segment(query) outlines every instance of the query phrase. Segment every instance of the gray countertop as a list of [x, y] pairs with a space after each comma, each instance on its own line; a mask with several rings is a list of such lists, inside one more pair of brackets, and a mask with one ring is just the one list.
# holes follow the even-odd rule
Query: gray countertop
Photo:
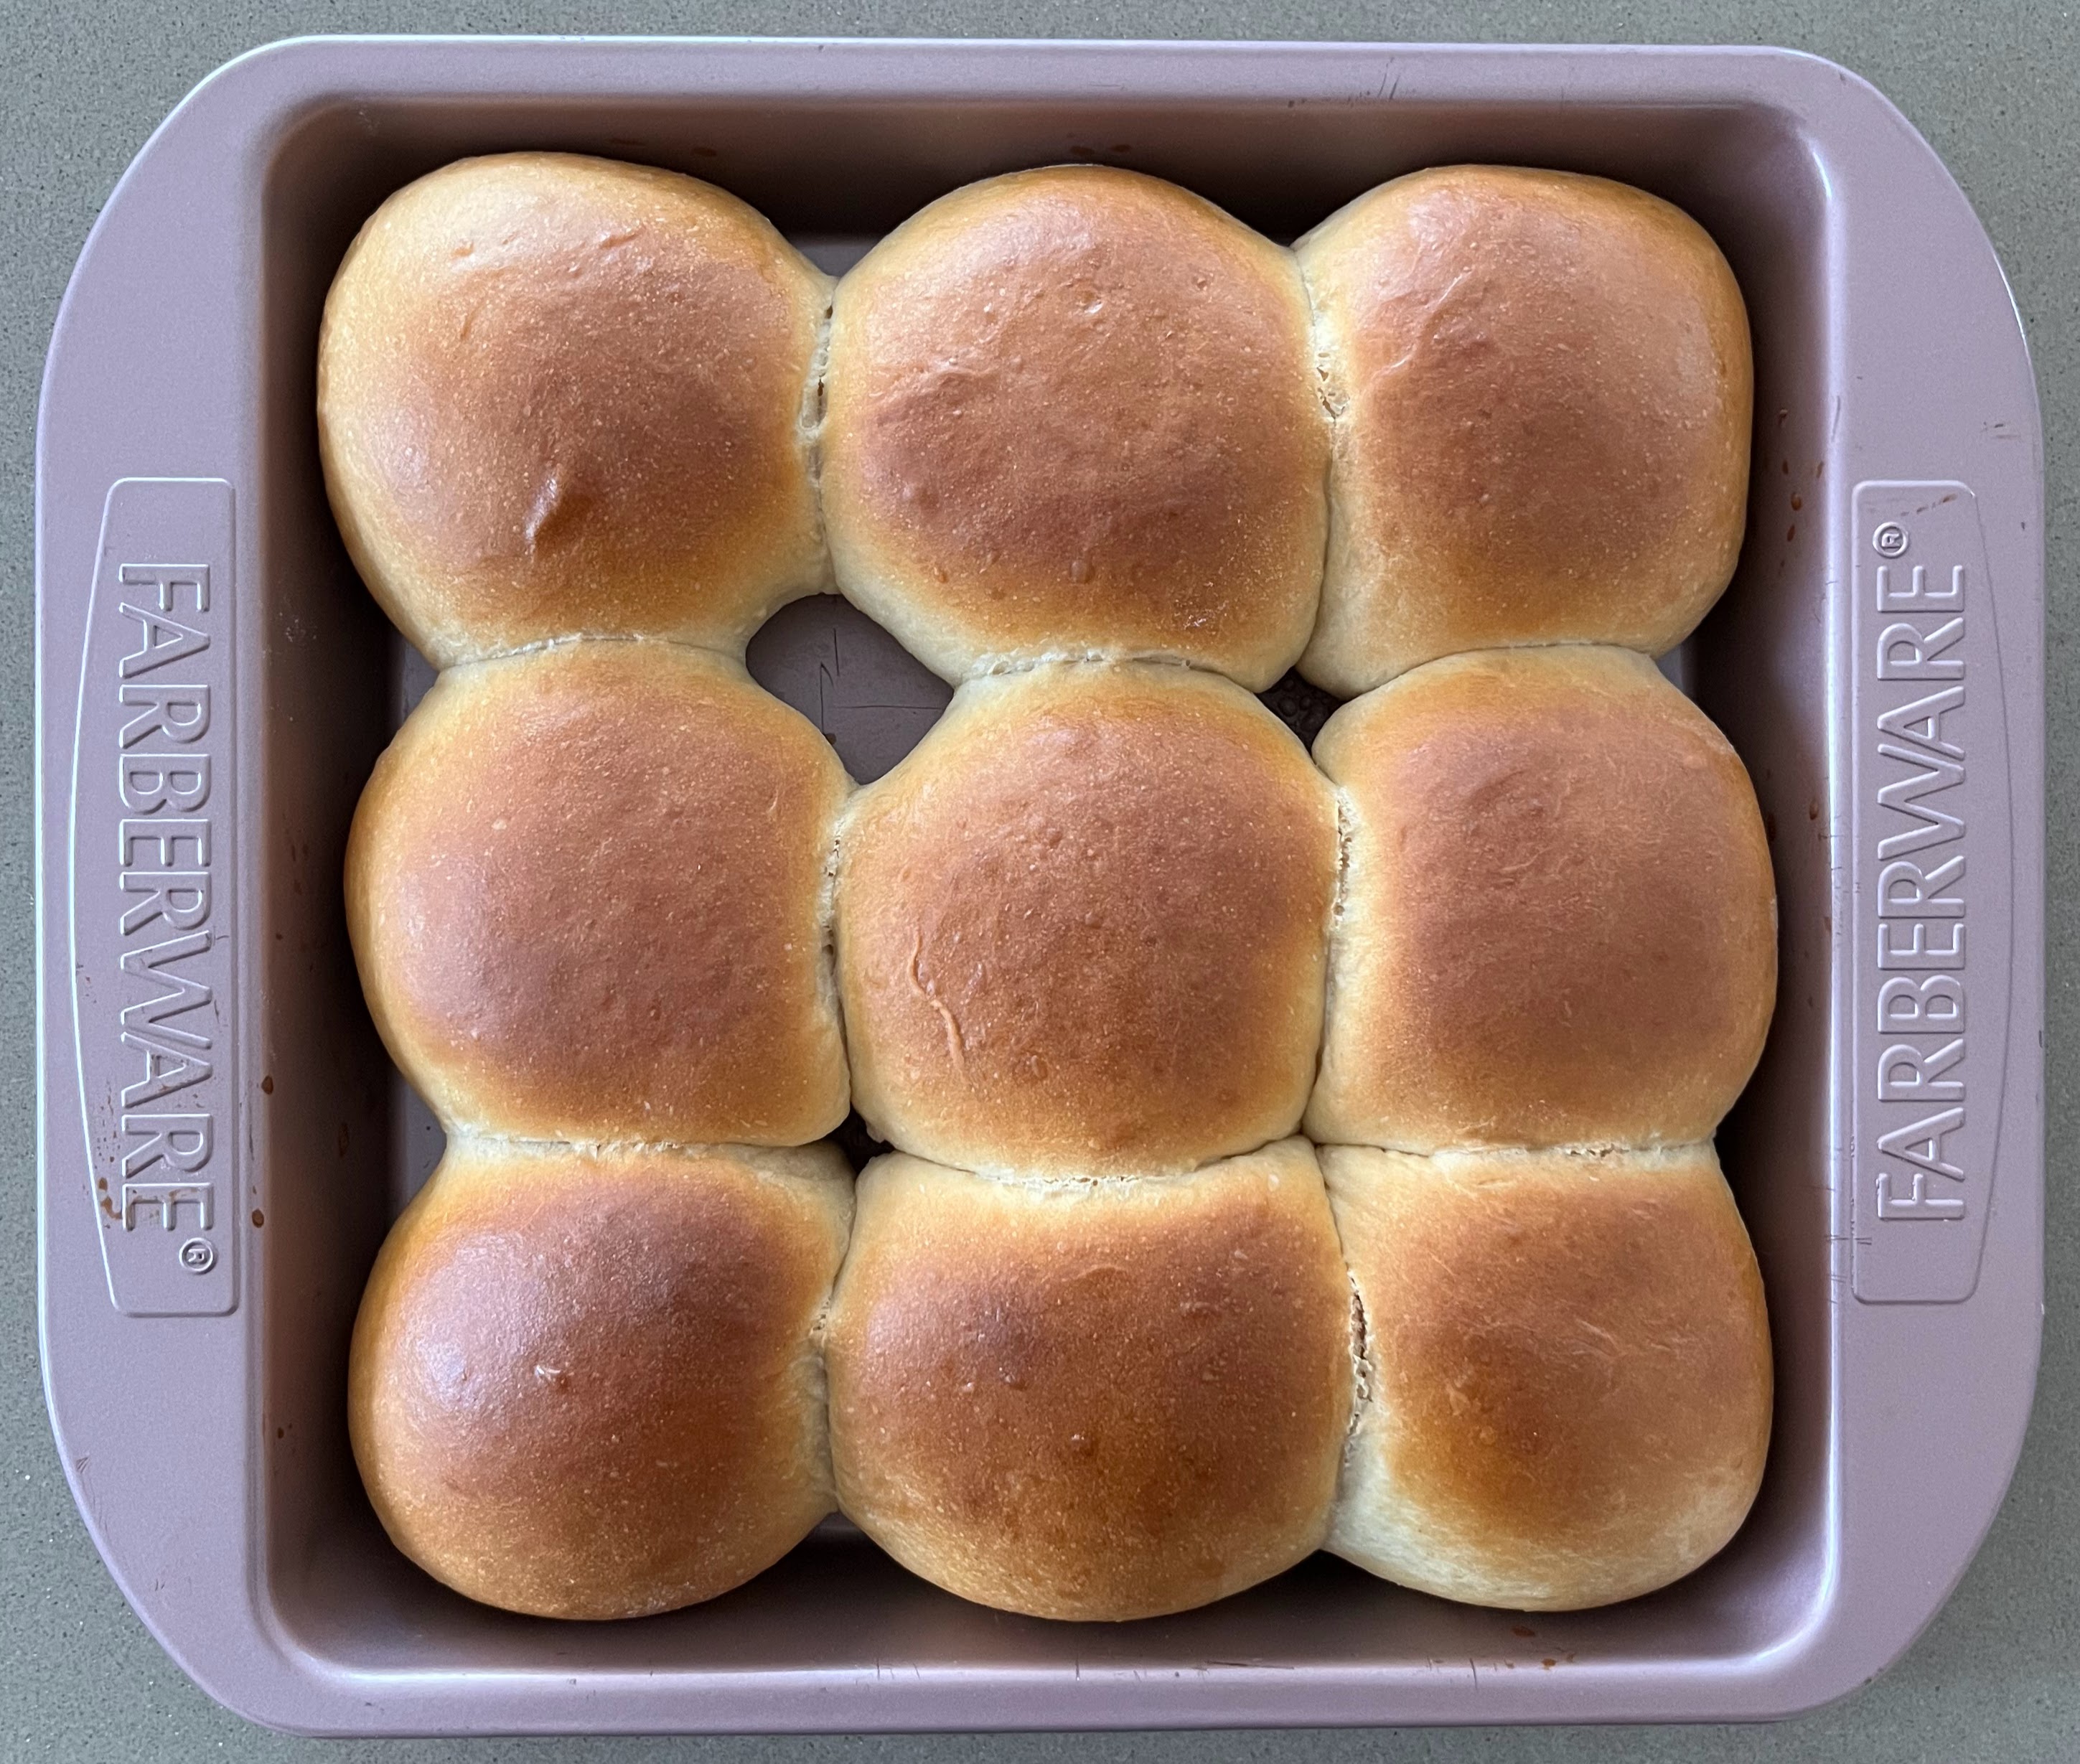
[[[0, 1240], [15, 1246], [0, 1379], [0, 1754], [30, 1759], [551, 1759], [1112, 1757], [1236, 1759], [1705, 1759], [2063, 1760], [2080, 1758], [2080, 1337], [2072, 1305], [2080, 1280], [2080, 1224], [2059, 1152], [2080, 1126], [2080, 972], [2073, 939], [2080, 843], [2074, 768], [2080, 730], [2080, 8], [2029, 0], [1816, 0], [1705, 7], [1607, 0], [1508, 0], [1487, 6], [1344, 0], [1141, 0], [1139, 4], [785, 0], [392, 5], [328, 0], [78, 0], [62, 8], [10, 0], [0, 94], [0, 593], [16, 642], [0, 654], [0, 785], [7, 812], [0, 851], [0, 974], [7, 1029], [0, 1075], [9, 1177], [0, 1190]], [[1902, 1662], [1879, 1682], [1830, 1709], [1768, 1731], [1723, 1728], [854, 1740], [298, 1741], [258, 1730], [212, 1704], [159, 1652], [103, 1570], [75, 1514], [51, 1440], [36, 1360], [31, 667], [33, 434], [40, 366], [65, 280], [97, 211], [133, 153], [183, 94], [218, 63], [256, 44], [299, 32], [400, 31], [1197, 36], [1778, 43], [1830, 56], [1875, 81], [1933, 142], [1980, 212], [2006, 266], [2033, 346], [2048, 440], [2050, 706], [2048, 1313], [2036, 1416], [2008, 1502], [1956, 1596]]]

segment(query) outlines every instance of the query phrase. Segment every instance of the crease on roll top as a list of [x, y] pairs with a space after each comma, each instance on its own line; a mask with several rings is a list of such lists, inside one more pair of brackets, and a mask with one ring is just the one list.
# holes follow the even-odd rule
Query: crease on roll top
[[894, 1148], [895, 1143], [882, 1124], [862, 1103], [853, 1047], [853, 1034], [844, 1006], [844, 990], [837, 978], [838, 955], [837, 899], [846, 838], [873, 786], [855, 786], [834, 819], [825, 859], [824, 882], [818, 899], [824, 946], [821, 969], [831, 987], [832, 1007], [845, 1061], [849, 1104], [874, 1139]]
[[437, 669], [437, 678], [491, 664], [588, 643], [621, 643], [660, 646], [714, 657], [742, 670], [745, 643], [725, 647], [680, 636], [648, 632], [572, 631], [507, 647], [488, 648], [461, 655]]
[[1315, 393], [1327, 423], [1329, 443], [1323, 460], [1324, 522], [1322, 565], [1315, 618], [1302, 653], [1313, 643], [1326, 616], [1329, 567], [1336, 553], [1340, 521], [1340, 501], [1335, 492], [1336, 463], [1345, 448], [1349, 394], [1336, 369], [1336, 355], [1327, 333], [1327, 321], [1300, 251], [1302, 241], [1288, 248], [1307, 308], [1309, 343], [1314, 366]]
[[1300, 1131], [1305, 1133], [1307, 1117], [1325, 1071], [1337, 991], [1337, 978], [1345, 940], [1344, 928], [1347, 919], [1357, 815], [1350, 792], [1323, 772], [1310, 752], [1309, 758], [1331, 790], [1336, 813], [1336, 869], [1324, 932], [1323, 1010], [1314, 1070], [1303, 1103]]
[[[1327, 422], [1329, 442], [1323, 462], [1324, 518], [1323, 552], [1315, 618], [1294, 666], [1311, 681], [1304, 664], [1331, 618], [1331, 572], [1347, 537], [1342, 500], [1336, 492], [1337, 466], [1348, 448], [1350, 392], [1336, 369], [1337, 355], [1329, 334], [1329, 321], [1302, 253], [1306, 240], [1327, 226], [1325, 220], [1289, 248], [1306, 304], [1310, 347], [1314, 365], [1315, 392]], [[1335, 695], [1347, 702], [1347, 695], [1339, 692]]]
[[837, 970], [837, 892], [842, 836], [862, 788], [845, 773], [845, 793], [838, 806], [826, 839], [816, 907], [819, 945], [816, 970], [819, 995], [834, 1025], [845, 1069], [848, 1106], [857, 1108], [850, 1041]]
[[832, 336], [837, 279], [818, 271], [824, 283], [824, 293], [796, 424], [798, 439], [803, 450], [820, 571], [815, 593], [837, 593], [836, 573], [824, 504], [824, 430], [828, 407], [828, 371]]
[[834, 1462], [828, 1357], [829, 1325], [838, 1284], [849, 1263], [858, 1221], [857, 1173], [849, 1173], [843, 1240], [820, 1301], [811, 1316], [803, 1340], [799, 1366], [806, 1416], [815, 1432], [814, 1466], [817, 1490], [827, 1514], [840, 1511]]
[[983, 652], [956, 684], [984, 679], [1020, 676], [1055, 666], [1150, 666], [1172, 667], [1238, 683], [1221, 670], [1168, 651], [1083, 647], [1016, 652]]
[[1337, 1477], [1325, 1525], [1323, 1547], [1326, 1548], [1344, 1508], [1350, 1481], [1355, 1471], [1364, 1423], [1373, 1409], [1377, 1379], [1369, 1320], [1361, 1290], [1343, 1236], [1342, 1224], [1328, 1187], [1327, 1168], [1321, 1154], [1323, 1149], [1310, 1142], [1317, 1173], [1323, 1184], [1324, 1196], [1350, 1295], [1348, 1321], [1351, 1378], [1349, 1414], [1340, 1452]]
[[459, 1142], [471, 1150], [497, 1149], [529, 1154], [574, 1153], [583, 1157], [598, 1159], [622, 1154], [663, 1154], [690, 1159], [710, 1156], [728, 1157], [774, 1179], [791, 1179], [786, 1172], [765, 1168], [765, 1159], [831, 1143], [829, 1136], [782, 1145], [761, 1145], [748, 1142], [698, 1141], [628, 1136], [591, 1138], [527, 1136], [445, 1119], [440, 1122], [451, 1142]]

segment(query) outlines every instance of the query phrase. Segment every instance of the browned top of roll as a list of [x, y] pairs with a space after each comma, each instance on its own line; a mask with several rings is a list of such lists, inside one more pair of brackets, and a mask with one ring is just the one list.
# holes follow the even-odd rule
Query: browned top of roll
[[824, 952], [822, 903], [834, 819], [848, 786], [838, 762], [815, 728], [722, 659], [671, 644], [584, 643], [451, 670], [442, 676], [377, 765], [357, 812], [346, 862], [348, 920], [370, 1008], [398, 1065], [446, 1121], [528, 1138], [800, 1143], [832, 1129], [847, 1112], [847, 1075]]
[[875, 1161], [861, 1179], [858, 1228], [833, 1305], [828, 1343], [834, 1463], [844, 1511], [908, 1567], [962, 1596], [1002, 1608], [1062, 1619], [1119, 1619], [1181, 1610], [1232, 1593], [1291, 1565], [1322, 1541], [1349, 1414], [1352, 1380], [1348, 1282], [1311, 1148], [1295, 1139], [1182, 1178], [1123, 1183], [1025, 1184], [976, 1177], [898, 1154]]
[[1460, 1600], [1524, 1609], [1574, 1609], [1638, 1595], [1685, 1574], [1721, 1548], [1744, 1519], [1759, 1483], [1770, 1433], [1772, 1379], [1763, 1288], [1747, 1237], [1709, 1144], [1653, 1152], [1445, 1154], [1432, 1159], [1347, 1147], [1323, 1152], [1342, 1242], [1365, 1308], [1369, 1383], [1331, 1547], [1401, 1582]]
[[1176, 1170], [1294, 1131], [1310, 1082], [1319, 1038], [1324, 938], [1336, 874], [1335, 813], [1328, 790], [1289, 731], [1229, 682], [1172, 665], [1055, 666], [969, 682], [924, 743], [894, 771], [861, 793], [841, 833], [836, 941], [858, 1106], [881, 1135], [912, 1151], [971, 1168], [1080, 1173]]
[[1447, 1145], [1680, 1142], [1708, 1137], [1751, 1075], [1771, 1018], [1776, 983], [1775, 895], [1765, 830], [1745, 768], [1724, 736], [1642, 656], [1622, 650], [1577, 647], [1482, 652], [1432, 664], [1341, 709], [1323, 731], [1315, 753], [1352, 809], [1348, 865], [1335, 945], [1323, 1068], [1307, 1118], [1315, 1138], [1425, 1150]]
[[820, 1380], [811, 1332], [844, 1252], [852, 1185], [841, 1159], [828, 1146], [778, 1153], [580, 1153], [459, 1142], [385, 1244], [367, 1288], [354, 1336], [349, 1412], [356, 1457], [376, 1511], [397, 1545], [431, 1573], [472, 1598], [537, 1615], [593, 1619], [644, 1615], [716, 1596], [762, 1569], [799, 1540], [831, 1506]]
[[962, 678], [984, 657], [1097, 652], [1181, 656], [1264, 687], [1297, 657], [1313, 621], [1322, 570], [1328, 433], [1314, 375], [1306, 295], [1290, 255], [1196, 196], [1163, 181], [1113, 168], [1059, 166], [988, 179], [935, 202], [884, 240], [841, 282], [834, 308], [824, 438], [824, 496], [839, 580], [845, 591], [944, 677]]
[[387, 200], [350, 249], [327, 302], [318, 362], [320, 436], [334, 510], [356, 565], [394, 621], [438, 664], [570, 633], [640, 633], [739, 645], [772, 607], [825, 577], [803, 421], [829, 283], [755, 212], [726, 192], [674, 173], [565, 154], [522, 153], [462, 161], [419, 179]]
[[1333, 396], [1341, 407], [1331, 494], [1333, 530], [1322, 620], [1302, 666], [1318, 682], [1348, 695], [1367, 689], [1406, 668], [1450, 652], [1520, 643], [1604, 641], [1661, 653], [1692, 629], [1730, 579], [1743, 533], [1753, 375], [1744, 304], [1732, 273], [1709, 236], [1680, 209], [1628, 186], [1569, 174], [1482, 166], [1421, 171], [1384, 185], [1330, 217], [1297, 248], [1318, 311]]

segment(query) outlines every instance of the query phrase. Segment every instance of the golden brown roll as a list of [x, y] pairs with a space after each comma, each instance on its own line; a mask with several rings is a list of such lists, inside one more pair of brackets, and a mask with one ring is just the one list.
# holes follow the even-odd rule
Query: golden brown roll
[[1560, 172], [1459, 166], [1419, 172], [1379, 186], [1317, 226], [1296, 248], [1314, 302], [1336, 429], [1328, 559], [1320, 619], [1301, 665], [1310, 680], [1349, 697], [1421, 662], [1454, 652], [1522, 643], [1604, 641], [1662, 654], [1692, 631], [1729, 581], [1742, 542], [1751, 439], [1752, 371], [1745, 308], [1730, 269], [1705, 231], [1669, 203], [1619, 183]]
[[832, 1304], [827, 1344], [834, 1463], [842, 1510], [900, 1562], [962, 1598], [1055, 1619], [1122, 1619], [1183, 1610], [1237, 1591], [1290, 1567], [1323, 1541], [1348, 1428], [1353, 1384], [1350, 1289], [1311, 1147], [1295, 1138], [1186, 1176], [1127, 1181], [1024, 1183], [979, 1177], [898, 1154], [876, 1160], [862, 1176], [854, 1238]]
[[532, 1138], [799, 1144], [832, 1129], [849, 1108], [846, 1069], [826, 949], [824, 901], [835, 818], [849, 787], [841, 767], [816, 728], [723, 658], [673, 644], [581, 642], [444, 672], [377, 765], [356, 813], [345, 866], [349, 927], [371, 1011], [394, 1060], [449, 1125]]
[[810, 465], [811, 378], [831, 284], [752, 208], [711, 185], [659, 170], [565, 154], [521, 153], [462, 161], [422, 178], [388, 199], [350, 249], [327, 301], [320, 346], [317, 396], [321, 451], [333, 508], [350, 552], [371, 589], [401, 630], [437, 665], [575, 633], [663, 635], [736, 650], [773, 608], [828, 580]]
[[1008, 658], [1097, 655], [1185, 658], [1261, 689], [1298, 657], [1315, 618], [1324, 542], [1327, 425], [1316, 386], [1306, 296], [1290, 254], [1176, 186], [1125, 170], [1079, 165], [1018, 173], [967, 186], [930, 205], [885, 239], [839, 284], [826, 380], [822, 490], [837, 580], [845, 594], [948, 680]]
[[350, 1424], [355, 1456], [375, 1509], [395, 1544], [429, 1573], [472, 1598], [534, 1615], [597, 1619], [644, 1615], [714, 1598], [784, 1555], [832, 1506], [822, 1376], [815, 1330], [845, 1249], [853, 1188], [843, 1161], [830, 1146], [782, 1151], [579, 1150], [460, 1139], [388, 1237], [368, 1282], [354, 1330], [350, 1368]]
[[859, 794], [841, 831], [836, 924], [837, 962], [857, 1106], [880, 1136], [917, 1154], [971, 1169], [1067, 1174], [1164, 1172], [1256, 1146], [1295, 1130], [1311, 1082], [1320, 1033], [1324, 941], [1337, 861], [1331, 795], [1295, 738], [1248, 695], [1222, 679], [1172, 664], [1059, 664], [969, 681], [924, 742], [895, 769]]
[[1318, 737], [1315, 757], [1344, 798], [1348, 859], [1335, 930], [1322, 1067], [1306, 1118], [1314, 1139], [1425, 1151], [1447, 1146], [1682, 1143], [1709, 1137], [1755, 1068], [1772, 1016], [1776, 982], [1776, 895], [1763, 822], [1746, 769], [1723, 735], [1641, 655], [1610, 647], [1561, 647], [1480, 652], [1432, 663], [1339, 710]]
[[1428, 1158], [1362, 1148], [1327, 1147], [1321, 1154], [1339, 1229], [1364, 1309], [1366, 1381], [1328, 1547], [1369, 1570], [1411, 1587], [1467, 1603], [1526, 1610], [1579, 1609], [1642, 1594], [1690, 1572], [1719, 1550], [1740, 1526], [1759, 1485], [1771, 1429], [1772, 1375], [1763, 1287], [1746, 1232], [1709, 1143], [1646, 1151], [1446, 1153]]

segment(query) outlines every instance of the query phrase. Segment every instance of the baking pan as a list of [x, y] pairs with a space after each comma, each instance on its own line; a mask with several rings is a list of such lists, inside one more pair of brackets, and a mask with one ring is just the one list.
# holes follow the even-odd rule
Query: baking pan
[[[37, 494], [40, 1312], [48, 1394], [66, 1472], [96, 1545], [151, 1631], [212, 1695], [260, 1722], [317, 1733], [913, 1728], [1713, 1720], [1781, 1716], [1847, 1692], [1898, 1657], [1952, 1587], [1991, 1519], [2018, 1454], [2036, 1372], [2041, 1289], [2043, 681], [2040, 429], [2024, 340], [1987, 237], [1937, 157], [1880, 94], [1839, 67], [1782, 51], [1334, 45], [331, 39], [265, 48], [208, 79], [153, 136], [94, 227], [59, 316], [40, 409]], [[1627, 179], [1684, 205], [1714, 233], [1744, 285], [1756, 343], [1758, 432], [1747, 545], [1734, 586], [1684, 652], [1678, 675], [1745, 755], [1768, 819], [1781, 899], [1781, 995], [1768, 1053], [1720, 1142], [1768, 1280], [1780, 1380], [1774, 1448], [1758, 1507], [1722, 1556], [1664, 1593], [1611, 1609], [1529, 1619], [1404, 1592], [1325, 1557], [1210, 1609], [1122, 1627], [1053, 1625], [967, 1606], [909, 1577], [839, 1523], [739, 1592], [677, 1615], [610, 1626], [541, 1623], [468, 1604], [389, 1548], [357, 1485], [344, 1435], [347, 1329], [375, 1247], [439, 1142], [388, 1067], [364, 1011], [345, 940], [338, 880], [344, 831], [371, 762], [424, 677], [354, 576], [323, 501], [311, 403], [320, 302], [353, 230], [388, 191], [457, 155], [522, 147], [572, 149], [690, 170], [740, 194], [832, 270], [933, 196], [983, 174], [1064, 159], [1119, 162], [1178, 180], [1284, 239], [1380, 180], [1421, 165], [1480, 159], [1569, 168]], [[824, 723], [860, 773], [882, 769], [927, 726], [944, 693], [870, 626], [825, 600], [794, 609], [753, 649], [761, 677]]]

